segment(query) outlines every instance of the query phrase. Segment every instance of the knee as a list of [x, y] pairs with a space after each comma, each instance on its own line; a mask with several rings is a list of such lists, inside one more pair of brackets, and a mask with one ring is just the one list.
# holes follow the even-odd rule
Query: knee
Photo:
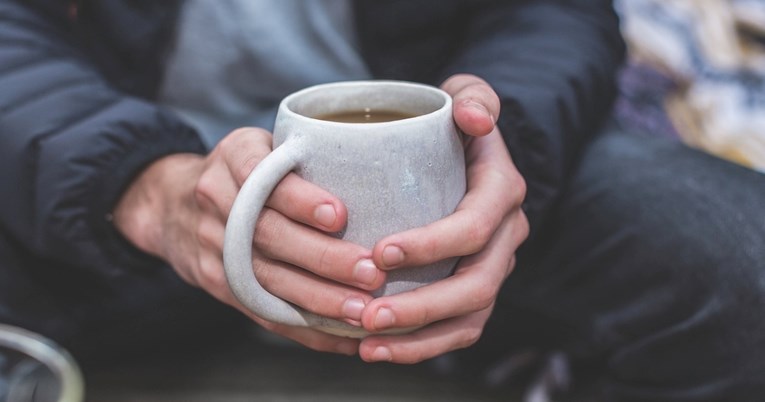
[[585, 232], [587, 236], [575, 236], [573, 232], [564, 236], [575, 239], [579, 252], [594, 253], [596, 260], [625, 267], [615, 275], [625, 275], [640, 283], [648, 283], [655, 288], [665, 288], [677, 298], [676, 302], [699, 306], [706, 300], [721, 301], [718, 314], [728, 315], [737, 321], [765, 315], [765, 216], [758, 210], [765, 200], [765, 190], [765, 176], [747, 170], [690, 149], [678, 143], [635, 136], [625, 135], [604, 135], [588, 149], [572, 183], [570, 201], [564, 203], [563, 218], [576, 223], [564, 225], [564, 230]]
[[765, 217], [759, 209], [765, 202], [765, 176], [731, 164], [689, 148], [679, 143], [624, 134], [602, 136], [588, 149], [572, 182], [572, 200], [563, 213], [567, 215], [583, 214], [592, 226], [614, 236], [627, 236], [647, 253], [658, 254], [657, 258], [700, 269], [715, 267], [728, 271], [736, 267], [759, 272], [765, 258]]

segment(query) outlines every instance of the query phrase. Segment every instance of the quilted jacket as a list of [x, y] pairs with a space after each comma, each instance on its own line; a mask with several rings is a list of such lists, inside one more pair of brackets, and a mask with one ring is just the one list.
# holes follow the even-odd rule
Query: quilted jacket
[[[162, 264], [129, 245], [110, 224], [110, 212], [132, 178], [147, 164], [163, 155], [179, 152], [206, 152], [197, 134], [179, 118], [153, 101], [161, 78], [163, 58], [172, 44], [174, 27], [181, 1], [121, 0], [0, 0], [0, 243], [0, 293], [11, 298], [19, 283], [8, 270], [27, 271], [35, 280], [77, 283], [76, 292], [88, 294], [87, 282], [103, 289], [115, 288], [123, 275], [138, 275]], [[353, 3], [363, 57], [375, 77], [419, 81], [436, 85], [455, 72], [473, 73], [489, 81], [501, 97], [503, 111], [498, 122], [515, 162], [530, 188], [524, 207], [531, 220], [532, 234], [541, 230], [583, 145], [606, 116], [615, 91], [614, 77], [624, 54], [617, 18], [608, 0], [463, 1], [396, 0], [383, 2], [359, 1]], [[0, 300], [0, 321], [9, 302]]]

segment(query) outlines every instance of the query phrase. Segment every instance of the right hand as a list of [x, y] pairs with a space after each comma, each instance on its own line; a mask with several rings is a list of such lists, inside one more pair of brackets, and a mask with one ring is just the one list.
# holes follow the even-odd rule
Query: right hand
[[[164, 157], [151, 164], [133, 181], [122, 197], [114, 212], [115, 225], [132, 242], [141, 249], [167, 261], [184, 280], [203, 289], [219, 300], [238, 309], [266, 328], [316, 350], [355, 355], [358, 349], [358, 341], [334, 336], [308, 328], [286, 326], [264, 320], [239, 303], [228, 286], [223, 267], [222, 254], [225, 223], [239, 189], [253, 168], [272, 151], [271, 134], [264, 130], [244, 127], [231, 133], [206, 157], [189, 154], [176, 154]], [[364, 306], [373, 299], [368, 292], [382, 285], [386, 275], [371, 262], [372, 251], [360, 246], [331, 237], [326, 233], [339, 231], [346, 225], [347, 211], [339, 199], [294, 174], [288, 174], [272, 193], [258, 221], [254, 239], [253, 266], [259, 282], [269, 292], [314, 313], [359, 325]]]

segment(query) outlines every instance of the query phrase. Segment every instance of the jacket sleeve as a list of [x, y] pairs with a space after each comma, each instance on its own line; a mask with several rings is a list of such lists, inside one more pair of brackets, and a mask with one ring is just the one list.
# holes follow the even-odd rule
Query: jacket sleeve
[[609, 108], [615, 93], [615, 76], [623, 57], [624, 47], [619, 30], [618, 20], [609, 0], [536, 0], [516, 2], [512, 5], [505, 1], [475, 3], [466, 15], [469, 22], [467, 39], [443, 76], [467, 72], [486, 78], [501, 97], [502, 109], [498, 123], [515, 163], [527, 182], [528, 188], [527, 198], [524, 206], [532, 226], [532, 237], [542, 225], [563, 188], [579, 152], [589, 137], [609, 114]]
[[144, 255], [122, 238], [110, 223], [110, 212], [133, 177], [150, 162], [164, 155], [181, 152], [204, 153], [204, 146], [193, 130], [184, 125], [169, 112], [141, 99], [128, 96], [113, 89], [87, 60], [62, 22], [33, 9], [24, 2], [2, 1], [0, 5], [0, 173], [0, 228], [21, 247], [50, 262], [50, 266], [74, 266], [108, 275], [117, 274], [123, 270], [149, 266], [160, 262]]

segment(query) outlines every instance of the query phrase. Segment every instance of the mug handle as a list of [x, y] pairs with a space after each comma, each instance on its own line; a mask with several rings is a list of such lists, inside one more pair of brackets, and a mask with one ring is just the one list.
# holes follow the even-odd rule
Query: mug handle
[[256, 166], [245, 181], [234, 202], [226, 224], [223, 255], [225, 271], [228, 283], [237, 299], [247, 308], [260, 317], [273, 322], [294, 326], [313, 327], [330, 332], [348, 336], [362, 336], [363, 329], [345, 323], [308, 312], [271, 294], [262, 287], [254, 274], [252, 259], [253, 239], [257, 220], [271, 192], [285, 176], [300, 164], [300, 154], [296, 138], [287, 141], [279, 146]]

